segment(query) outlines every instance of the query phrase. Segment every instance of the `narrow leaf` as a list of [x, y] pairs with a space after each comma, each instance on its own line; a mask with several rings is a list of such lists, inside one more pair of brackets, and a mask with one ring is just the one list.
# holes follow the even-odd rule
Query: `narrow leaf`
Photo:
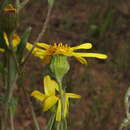
[[21, 38], [21, 40], [17, 48], [17, 52], [16, 52], [18, 56], [18, 59], [20, 62], [23, 57], [23, 54], [25, 50], [26, 44], [28, 40], [31, 30], [31, 27], [27, 28], [27, 29], [23, 34]]
[[52, 130], [55, 118], [55, 112], [51, 117], [45, 129], [46, 130]]

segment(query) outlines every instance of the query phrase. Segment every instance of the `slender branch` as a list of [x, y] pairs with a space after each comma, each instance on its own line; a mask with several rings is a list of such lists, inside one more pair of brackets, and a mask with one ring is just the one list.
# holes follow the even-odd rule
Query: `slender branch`
[[32, 112], [32, 116], [36, 129], [36, 130], [40, 130], [39, 124], [36, 118], [36, 116], [34, 110], [32, 106], [32, 104], [29, 97], [28, 96], [28, 95], [23, 85], [22, 86], [22, 87], [24, 94], [25, 95], [30, 108], [31, 112]]
[[49, 23], [50, 17], [52, 11], [53, 5], [49, 5], [47, 15], [44, 23], [42, 29], [34, 43], [32, 48], [25, 57], [24, 61], [22, 63], [23, 66], [29, 58], [30, 58], [31, 54], [36, 46], [36, 43], [39, 42], [45, 33], [46, 30]]
[[10, 110], [10, 120], [11, 130], [15, 130], [14, 127], [14, 122], [13, 113], [11, 109]]
[[47, 26], [49, 22], [52, 9], [53, 6], [51, 5], [49, 5], [47, 16], [45, 21], [43, 25], [43, 27], [36, 40], [37, 42], [40, 41], [44, 34], [47, 28]]

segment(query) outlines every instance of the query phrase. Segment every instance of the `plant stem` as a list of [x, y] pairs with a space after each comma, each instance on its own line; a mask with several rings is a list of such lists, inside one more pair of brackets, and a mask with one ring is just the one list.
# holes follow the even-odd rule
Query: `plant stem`
[[6, 80], [7, 80], [7, 89], [6, 87], [7, 92], [6, 99], [7, 97], [5, 104], [5, 109], [3, 123], [3, 130], [5, 130], [5, 127], [7, 126], [7, 122], [9, 115], [10, 117], [10, 121], [11, 127], [12, 129], [10, 130], [14, 130], [13, 127], [14, 129], [13, 114], [11, 111], [10, 113], [11, 109], [10, 102], [12, 98], [14, 90], [15, 86], [16, 88], [16, 83], [18, 76], [18, 74], [16, 70], [16, 64], [14, 59], [11, 54], [7, 54], [7, 64], [8, 74], [7, 74], [8, 76]]
[[11, 130], [16, 130], [14, 128], [14, 124], [13, 113], [11, 109], [10, 110], [10, 120]]
[[58, 80], [59, 88], [59, 90], [61, 98], [61, 113], [62, 111], [61, 116], [61, 120], [65, 119], [64, 118], [64, 113], [65, 101], [64, 92], [62, 88], [62, 81], [60, 80]]
[[36, 130], [40, 130], [39, 124], [36, 118], [36, 116], [34, 110], [32, 106], [32, 104], [29, 97], [28, 96], [28, 95], [23, 85], [22, 86], [24, 94], [25, 95], [30, 108], [32, 115], [33, 120], [35, 125]]

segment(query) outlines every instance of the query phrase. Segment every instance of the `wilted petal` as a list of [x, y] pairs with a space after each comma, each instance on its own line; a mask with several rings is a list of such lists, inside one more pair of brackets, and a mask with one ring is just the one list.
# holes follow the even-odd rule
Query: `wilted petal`
[[54, 96], [50, 96], [44, 101], [43, 106], [43, 111], [47, 111], [54, 105], [55, 105], [58, 100], [58, 97]]
[[32, 92], [31, 95], [32, 96], [34, 97], [38, 100], [42, 102], [43, 102], [43, 100], [47, 97], [45, 95], [40, 92], [36, 90]]
[[51, 60], [52, 56], [50, 55], [46, 55], [42, 58], [43, 62], [44, 63], [49, 64]]

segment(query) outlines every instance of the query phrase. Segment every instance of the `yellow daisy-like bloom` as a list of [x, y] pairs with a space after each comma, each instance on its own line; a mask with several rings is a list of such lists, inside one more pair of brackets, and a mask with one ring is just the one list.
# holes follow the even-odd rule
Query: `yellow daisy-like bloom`
[[13, 6], [12, 4], [9, 4], [5, 6], [4, 9], [5, 12], [16, 12], [16, 10]]
[[[31, 96], [35, 97], [38, 100], [42, 103], [44, 113], [46, 111], [47, 111], [54, 105], [58, 102], [57, 110], [56, 115], [56, 121], [61, 121], [61, 112], [62, 114], [61, 107], [61, 100], [60, 96], [57, 96], [56, 94], [56, 90], [59, 91], [58, 87], [58, 83], [57, 85], [56, 81], [52, 80], [48, 74], [47, 76], [45, 76], [43, 81], [44, 83], [44, 90], [45, 94], [42, 93], [36, 90], [31, 93]], [[69, 98], [80, 98], [80, 96], [76, 94], [70, 93], [64, 93], [64, 100], [65, 98], [64, 107], [64, 117], [66, 117], [68, 112], [69, 102]]]
[[[87, 64], [87, 59], [86, 61], [85, 57], [94, 57], [100, 59], [106, 59], [107, 57], [108, 56], [103, 54], [97, 53], [93, 53], [79, 52], [75, 52], [76, 50], [85, 49], [90, 49], [92, 48], [92, 44], [90, 43], [85, 43], [78, 46], [72, 47], [71, 47], [67, 45], [68, 44], [64, 45], [61, 43], [58, 44], [54, 43], [54, 45], [49, 45], [45, 43], [36, 43], [36, 46], [32, 52], [33, 55], [40, 58], [41, 59], [46, 63], [49, 63], [51, 59], [52, 55], [64, 55], [69, 57], [73, 56], [74, 57], [80, 62], [83, 64]], [[29, 43], [28, 43], [26, 47], [29, 51], [33, 48], [33, 45]]]

